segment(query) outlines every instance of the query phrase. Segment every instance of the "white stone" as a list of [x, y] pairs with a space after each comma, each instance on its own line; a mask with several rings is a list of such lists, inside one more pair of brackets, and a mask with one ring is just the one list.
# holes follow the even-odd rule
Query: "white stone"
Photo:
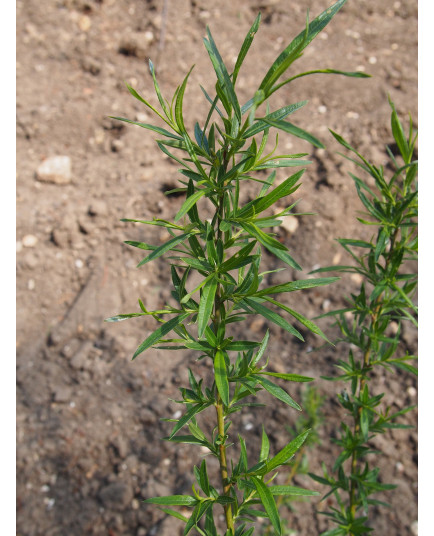
[[34, 235], [28, 234], [30, 235], [25, 235], [22, 239], [22, 246], [31, 248], [35, 247], [38, 241], [38, 238]]
[[281, 227], [285, 229], [289, 234], [293, 234], [297, 229], [299, 225], [298, 218], [295, 216], [287, 216], [285, 217], [284, 217], [282, 222]]
[[71, 159], [67, 156], [53, 156], [43, 161], [37, 169], [36, 173], [36, 177], [38, 181], [58, 184], [67, 184], [71, 182]]
[[415, 387], [411, 386], [407, 388], [407, 392], [410, 397], [416, 397], [417, 393], [417, 391]]
[[415, 536], [418, 536], [418, 521], [416, 520], [412, 522], [410, 526], [411, 533]]

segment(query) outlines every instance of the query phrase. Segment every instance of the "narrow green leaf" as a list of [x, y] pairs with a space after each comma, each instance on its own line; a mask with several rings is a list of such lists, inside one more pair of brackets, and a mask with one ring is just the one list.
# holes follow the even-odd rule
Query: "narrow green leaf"
[[249, 235], [256, 239], [267, 248], [271, 247], [277, 250], [277, 249], [286, 251], [288, 249], [284, 245], [268, 234], [263, 231], [253, 223], [249, 223], [242, 221], [238, 223]]
[[319, 286], [328, 285], [340, 279], [337, 277], [329, 277], [327, 278], [313, 278], [305, 280], [299, 280], [277, 285], [260, 290], [255, 293], [255, 297], [262, 297], [271, 294], [276, 294], [286, 292], [291, 292], [304, 289], [314, 288]]
[[226, 98], [232, 105], [235, 115], [241, 124], [241, 110], [232, 82], [215, 43], [210, 31], [207, 26], [207, 31], [208, 39], [204, 39], [204, 43], [209, 55], [218, 79], [222, 91], [223, 91]]
[[210, 403], [205, 404], [199, 404], [190, 407], [186, 413], [179, 419], [177, 423], [174, 427], [169, 437], [170, 441], [180, 429], [186, 424], [198, 413], [202, 411], [210, 405]]
[[135, 125], [149, 130], [154, 131], [162, 135], [175, 140], [182, 141], [182, 138], [160, 127], [152, 125], [145, 123], [134, 121], [121, 117], [109, 116], [110, 118]]
[[276, 203], [279, 200], [291, 194], [296, 190], [295, 186], [306, 170], [302, 169], [289, 177], [278, 186], [271, 191], [271, 192], [248, 203], [237, 212], [237, 217], [241, 218], [248, 217], [254, 214], [259, 214]]
[[266, 512], [274, 528], [276, 534], [280, 536], [282, 532], [279, 515], [276, 504], [272, 495], [268, 487], [258, 478], [253, 477], [251, 478], [255, 486], [257, 491]]
[[271, 321], [283, 329], [284, 329], [299, 339], [304, 341], [303, 336], [290, 324], [286, 320], [276, 313], [261, 304], [257, 302], [253, 299], [245, 298], [243, 301], [250, 307], [260, 314], [265, 318]]
[[293, 496], [316, 496], [321, 494], [319, 492], [313, 491], [298, 487], [294, 486], [277, 485], [275, 486], [270, 486], [269, 489], [273, 496], [284, 496], [288, 495]]
[[153, 250], [151, 254], [146, 257], [139, 263], [137, 267], [140, 267], [149, 262], [159, 257], [165, 253], [171, 250], [176, 246], [186, 240], [192, 233], [185, 233], [177, 236], [167, 241], [167, 242]]
[[303, 376], [296, 374], [277, 373], [265, 371], [261, 371], [259, 374], [276, 377], [287, 381], [302, 382], [307, 382], [314, 381], [314, 378]]
[[314, 146], [318, 148], [325, 148], [324, 144], [314, 136], [308, 132], [296, 126], [289, 122], [283, 121], [272, 121], [265, 118], [264, 121], [270, 126], [288, 133], [294, 136], [309, 142]]
[[210, 496], [210, 488], [205, 459], [204, 459], [201, 464], [200, 469], [200, 485], [206, 496]]
[[181, 86], [177, 94], [175, 106], [175, 116], [176, 122], [179, 128], [181, 133], [187, 132], [186, 131], [184, 123], [182, 108], [183, 104], [183, 100], [186, 87], [188, 80], [194, 66], [192, 66], [190, 70], [185, 77]]
[[302, 108], [308, 101], [304, 100], [290, 105], [288, 105], [269, 114], [263, 118], [257, 118], [254, 124], [247, 129], [244, 133], [243, 136], [245, 139], [249, 137], [253, 136], [265, 130], [270, 128], [270, 122], [279, 121], [283, 119], [289, 115]]
[[271, 395], [297, 410], [302, 412], [302, 409], [289, 395], [286, 391], [272, 382], [264, 378], [257, 374], [252, 374], [251, 377], [257, 380], [257, 382], [265, 388]]
[[213, 309], [215, 296], [218, 284], [216, 277], [213, 277], [207, 281], [203, 288], [202, 293], [200, 300], [198, 316], [198, 333], [199, 337], [202, 337], [207, 326]]
[[269, 460], [262, 474], [266, 474], [272, 471], [288, 461], [301, 447], [305, 441], [311, 430], [306, 430], [298, 436], [276, 454], [273, 458]]
[[240, 51], [237, 58], [232, 77], [234, 87], [238, 76], [239, 71], [244, 60], [251, 45], [255, 35], [258, 30], [260, 23], [261, 17], [261, 13], [259, 13], [250, 29], [245, 38]]
[[269, 302], [275, 305], [289, 313], [291, 315], [307, 328], [314, 333], [320, 336], [329, 343], [330, 341], [323, 332], [318, 326], [308, 319], [301, 314], [279, 302], [269, 297], [264, 298]]
[[161, 508], [161, 511], [186, 523], [187, 521], [188, 523], [188, 518], [184, 516], [180, 513], [174, 510], [166, 508]]
[[147, 499], [142, 502], [149, 504], [167, 505], [178, 506], [192, 506], [196, 505], [199, 501], [195, 497], [186, 495], [170, 495], [172, 496], [167, 496], [151, 498]]
[[226, 407], [229, 406], [229, 385], [227, 373], [226, 362], [224, 354], [220, 349], [216, 353], [214, 360], [214, 366], [215, 380], [218, 391], [223, 402]]
[[206, 189], [200, 189], [191, 195], [187, 197], [183, 204], [178, 212], [175, 217], [175, 221], [177, 221], [189, 211], [197, 202], [200, 198], [208, 192], [208, 190]]
[[160, 341], [160, 339], [184, 321], [191, 313], [183, 313], [168, 321], [163, 324], [148, 337], [147, 337], [137, 349], [132, 359], [134, 359], [141, 353]]
[[276, 59], [260, 84], [259, 89], [265, 90], [266, 96], [269, 95], [273, 85], [297, 58], [299, 58], [302, 52], [308, 45], [330, 21], [341, 7], [345, 4], [346, 0], [339, 0], [336, 3], [327, 9], [314, 19], [285, 49]]
[[256, 170], [261, 170], [279, 168], [291, 167], [304, 166], [308, 165], [312, 163], [312, 161], [306, 160], [291, 159], [285, 158], [280, 159], [272, 160], [267, 160], [267, 161], [252, 168]]
[[262, 427], [262, 431], [261, 448], [260, 452], [259, 461], [264, 461], [266, 462], [268, 458], [270, 445], [268, 437], [265, 431], [265, 429], [263, 425]]

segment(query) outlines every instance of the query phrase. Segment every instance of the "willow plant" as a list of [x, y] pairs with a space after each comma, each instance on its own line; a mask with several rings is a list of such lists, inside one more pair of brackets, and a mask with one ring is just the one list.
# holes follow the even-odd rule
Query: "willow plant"
[[[318, 138], [284, 119], [306, 105], [306, 101], [297, 102], [270, 112], [270, 96], [299, 77], [320, 73], [364, 77], [362, 73], [320, 69], [284, 77], [286, 72], [347, 1], [340, 0], [309, 23], [308, 16], [305, 27], [274, 61], [250, 100], [241, 106], [237, 92], [237, 82], [241, 67], [260, 24], [259, 14], [243, 42], [232, 73], [228, 72], [208, 27], [204, 43], [216, 75], [215, 94], [211, 96], [201, 87], [210, 109], [203, 123], [196, 122], [193, 137], [185, 126], [183, 102], [190, 71], [176, 90], [170, 102], [163, 97], [151, 61], [150, 68], [160, 109], [156, 108], [129, 86], [129, 92], [164, 122], [165, 127], [116, 118], [155, 132], [161, 136], [157, 143], [162, 152], [181, 166], [178, 191], [186, 196], [173, 221], [155, 218], [151, 221], [132, 219], [122, 220], [164, 227], [171, 235], [169, 241], [157, 246], [135, 241], [125, 242], [148, 253], [138, 266], [142, 266], [169, 253], [173, 302], [158, 310], [149, 311], [140, 299], [140, 312], [118, 315], [107, 320], [117, 321], [150, 315], [161, 325], [137, 347], [133, 359], [152, 348], [193, 351], [212, 366], [214, 380], [208, 385], [188, 368], [189, 385], [180, 389], [184, 411], [166, 439], [171, 442], [198, 445], [218, 459], [220, 469], [219, 482], [208, 476], [206, 458], [194, 470], [195, 483], [191, 494], [149, 498], [144, 502], [162, 505], [163, 511], [185, 522], [184, 535], [194, 529], [201, 535], [214, 536], [218, 534], [215, 518], [219, 509], [224, 508], [225, 536], [251, 535], [255, 527], [250, 525], [259, 517], [268, 517], [276, 534], [281, 534], [281, 524], [274, 496], [279, 495], [314, 495], [311, 491], [292, 486], [272, 485], [278, 468], [286, 464], [303, 444], [309, 433], [308, 429], [302, 432], [277, 453], [271, 454], [269, 438], [264, 428], [257, 460], [248, 462], [246, 441], [238, 434], [239, 458], [229, 458], [231, 416], [245, 407], [259, 404], [248, 400], [264, 390], [298, 412], [302, 407], [278, 384], [280, 380], [291, 382], [305, 382], [313, 379], [302, 375], [267, 371], [268, 330], [261, 341], [235, 340], [230, 329], [252, 315], [260, 315], [302, 341], [303, 335], [287, 318], [294, 320], [315, 334], [326, 338], [323, 332], [305, 316], [272, 297], [277, 294], [299, 291], [332, 283], [337, 277], [311, 278], [263, 288], [266, 272], [260, 272], [261, 252], [265, 249], [285, 265], [298, 270], [302, 269], [286, 246], [276, 239], [275, 230], [286, 216], [293, 214], [294, 203], [272, 215], [266, 210], [297, 191], [308, 160], [303, 159], [307, 154], [277, 154], [278, 135], [273, 151], [265, 152], [273, 129], [302, 139], [317, 147], [324, 147]], [[243, 204], [241, 193], [245, 181], [258, 184], [257, 198]], [[215, 426], [212, 432], [205, 430], [197, 417], [204, 412], [214, 413]], [[302, 168], [275, 186], [277, 169]], [[170, 508], [174, 506], [191, 507], [193, 513], [188, 517]], [[200, 283], [190, 288], [193, 271], [200, 275]], [[267, 110], [258, 117], [257, 110], [265, 102]]]
[[375, 187], [368, 186], [367, 182], [351, 173], [360, 200], [368, 216], [357, 220], [372, 229], [371, 240], [351, 238], [339, 239], [339, 243], [351, 257], [354, 264], [322, 268], [315, 272], [346, 272], [361, 275], [362, 281], [359, 291], [348, 298], [348, 307], [327, 314], [333, 315], [342, 335], [339, 340], [349, 345], [348, 360], [340, 360], [337, 366], [343, 374], [328, 379], [334, 381], [346, 381], [350, 385], [337, 398], [350, 419], [342, 420], [340, 437], [335, 441], [341, 450], [333, 467], [333, 474], [329, 474], [324, 465], [324, 476], [310, 475], [316, 480], [331, 488], [324, 498], [333, 494], [338, 505], [326, 514], [339, 526], [326, 532], [324, 536], [364, 535], [372, 530], [369, 524], [369, 506], [387, 504], [370, 497], [375, 493], [392, 489], [394, 485], [382, 483], [379, 477], [379, 468], [370, 465], [368, 455], [375, 452], [371, 444], [377, 434], [383, 434], [392, 428], [405, 428], [409, 426], [397, 422], [398, 417], [410, 411], [414, 405], [393, 413], [391, 406], [381, 407], [384, 392], [373, 394], [369, 383], [375, 373], [381, 368], [391, 371], [398, 368], [417, 375], [417, 370], [411, 363], [415, 356], [403, 351], [401, 333], [403, 322], [409, 322], [417, 326], [417, 307], [413, 301], [418, 284], [415, 263], [418, 249], [417, 228], [418, 203], [417, 196], [417, 162], [414, 157], [416, 135], [409, 117], [409, 132], [407, 137], [391, 99], [391, 127], [398, 154], [396, 158], [388, 146], [390, 177], [387, 179], [387, 168], [374, 166], [337, 134], [333, 133], [336, 140], [356, 156], [350, 159], [367, 175], [374, 179]]

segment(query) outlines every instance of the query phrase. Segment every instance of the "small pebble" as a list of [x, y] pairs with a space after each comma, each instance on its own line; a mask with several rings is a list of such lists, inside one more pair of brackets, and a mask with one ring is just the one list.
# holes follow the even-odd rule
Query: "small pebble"
[[55, 499], [54, 498], [50, 498], [46, 497], [45, 499], [44, 497], [44, 503], [46, 506], [47, 510], [51, 510], [53, 507], [55, 503]]
[[353, 119], [357, 119], [359, 118], [359, 114], [356, 112], [352, 111], [348, 111], [346, 115], [348, 118]]
[[369, 61], [370, 64], [373, 65], [377, 63], [377, 58], [375, 56], [371, 56], [368, 61]]
[[54, 156], [44, 160], [37, 169], [36, 174], [36, 179], [40, 181], [62, 185], [67, 184], [71, 182], [71, 159], [67, 156]]
[[407, 388], [407, 392], [410, 397], [416, 397], [417, 393], [416, 387], [410, 386]]
[[322, 304], [322, 307], [323, 311], [328, 312], [330, 309], [331, 305], [331, 301], [329, 299], [325, 299]]
[[82, 260], [80, 259], [76, 259], [75, 262], [75, 266], [80, 269], [84, 266], [84, 264]]
[[253, 429], [253, 424], [249, 422], [244, 426], [244, 427], [246, 431]]
[[341, 259], [341, 254], [342, 253], [338, 252], [334, 255], [332, 262], [333, 265], [338, 265]]
[[325, 114], [327, 111], [327, 107], [324, 105], [320, 105], [318, 108], [318, 112], [322, 114]]
[[290, 234], [293, 234], [297, 229], [299, 225], [298, 217], [294, 216], [286, 216], [285, 218], [284, 216], [282, 223], [280, 227], [281, 227]]
[[28, 247], [30, 248], [35, 247], [38, 241], [38, 238], [34, 235], [28, 234], [30, 235], [25, 235], [22, 239], [22, 244], [24, 247]]
[[90, 17], [86, 15], [82, 15], [79, 19], [78, 21], [78, 25], [81, 31], [86, 32], [90, 29], [91, 25], [91, 21]]
[[35, 286], [35, 281], [33, 279], [29, 279], [27, 284], [28, 290], [34, 290], [36, 285]]
[[396, 462], [395, 467], [398, 472], [402, 473], [404, 470], [404, 466], [401, 462], [397, 461], [399, 462]]
[[415, 536], [418, 536], [418, 521], [416, 520], [412, 522], [410, 526], [411, 533]]
[[180, 410], [178, 410], [173, 414], [172, 418], [175, 419], [179, 419], [181, 417], [182, 413]]
[[363, 276], [357, 273], [351, 275], [351, 280], [357, 284], [361, 284], [363, 281]]

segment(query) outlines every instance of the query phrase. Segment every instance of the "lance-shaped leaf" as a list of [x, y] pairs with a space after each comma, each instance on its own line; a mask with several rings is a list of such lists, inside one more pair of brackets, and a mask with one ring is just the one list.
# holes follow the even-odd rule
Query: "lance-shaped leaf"
[[307, 141], [317, 148], [325, 148], [324, 144], [314, 136], [308, 132], [300, 128], [289, 122], [283, 121], [279, 121], [267, 120], [265, 117], [264, 121], [270, 126], [288, 133], [294, 136]]
[[236, 82], [239, 71], [244, 60], [251, 45], [255, 35], [259, 28], [261, 17], [261, 13], [259, 13], [250, 29], [245, 38], [240, 51], [237, 58], [232, 77], [234, 87]]
[[241, 121], [241, 109], [232, 82], [218, 50], [208, 27], [207, 30], [208, 39], [204, 38], [204, 43], [209, 55], [215, 71], [221, 88], [226, 98], [231, 104], [237, 118], [240, 123]]
[[281, 249], [274, 248], [269, 246], [266, 246], [268, 250], [285, 263], [293, 268], [297, 270], [302, 270], [301, 266], [298, 264], [288, 252]]
[[163, 337], [186, 319], [191, 313], [183, 313], [168, 321], [163, 324], [148, 337], [147, 337], [137, 349], [132, 359], [134, 359], [140, 354], [152, 346], [160, 341]]
[[214, 360], [214, 368], [215, 380], [218, 391], [223, 402], [225, 406], [229, 406], [229, 385], [227, 371], [226, 362], [224, 353], [220, 349], [216, 353]]
[[181, 85], [177, 94], [175, 106], [175, 119], [181, 133], [187, 132], [186, 131], [184, 123], [182, 110], [183, 102], [184, 95], [188, 79], [194, 66], [192, 66], [190, 70], [187, 74], [183, 81], [182, 85]]
[[255, 379], [256, 379], [259, 384], [273, 396], [278, 399], [297, 410], [301, 411], [302, 409], [289, 395], [286, 391], [272, 382], [267, 379], [260, 376], [260, 375], [255, 374], [250, 376]]
[[277, 285], [260, 290], [255, 293], [254, 297], [262, 297], [270, 294], [274, 294], [286, 292], [290, 292], [304, 289], [313, 288], [319, 286], [328, 285], [340, 279], [337, 277], [329, 277], [327, 278], [315, 278], [304, 280], [299, 280]]
[[271, 247], [275, 249], [278, 249], [286, 251], [287, 249], [286, 247], [271, 236], [263, 231], [258, 227], [255, 224], [242, 221], [239, 222], [239, 224], [248, 234], [259, 241], [263, 245], [267, 248], [267, 249]]
[[210, 402], [208, 403], [204, 403], [195, 405], [190, 407], [184, 415], [179, 419], [177, 423], [174, 427], [169, 437], [170, 441], [178, 431], [186, 424], [198, 413], [199, 413], [208, 407], [212, 403]]
[[199, 502], [198, 499], [192, 496], [184, 495], [170, 495], [172, 496], [167, 496], [151, 498], [147, 499], [142, 502], [149, 504], [165, 505], [178, 506], [194, 506]]
[[263, 481], [255, 477], [251, 477], [265, 510], [274, 528], [276, 534], [280, 536], [282, 532], [279, 514], [277, 508], [275, 501], [272, 494], [269, 489], [264, 483]]
[[272, 495], [277, 496], [316, 496], [321, 494], [318, 492], [309, 490], [295, 486], [275, 485], [268, 488], [272, 494]]
[[326, 336], [318, 326], [308, 319], [301, 314], [279, 302], [269, 297], [264, 298], [271, 303], [286, 311], [295, 318], [302, 324], [314, 333], [320, 336], [325, 340], [330, 343], [329, 339]]
[[269, 193], [248, 203], [238, 211], [237, 216], [241, 218], [248, 217], [254, 214], [259, 214], [276, 203], [280, 199], [289, 195], [297, 189], [296, 184], [302, 176], [306, 169], [302, 169], [289, 177]]
[[272, 311], [254, 299], [246, 298], [239, 303], [242, 305], [244, 301], [247, 305], [265, 318], [271, 321], [280, 327], [284, 329], [296, 337], [304, 342], [303, 336], [290, 324], [286, 320], [276, 313]]
[[285, 49], [274, 62], [267, 73], [259, 86], [265, 93], [266, 97], [270, 95], [273, 86], [281, 76], [297, 58], [299, 58], [302, 52], [308, 45], [330, 21], [338, 11], [346, 2], [346, 0], [340, 0], [327, 9], [318, 16], [310, 23], [308, 23], [306, 29], [299, 34]]
[[181, 243], [189, 237], [192, 233], [187, 233], [176, 236], [165, 243], [153, 250], [151, 254], [146, 257], [139, 263], [137, 267], [139, 267], [159, 257], [168, 251], [172, 250], [176, 246]]
[[270, 169], [291, 167], [304, 166], [308, 165], [312, 163], [312, 161], [306, 160], [301, 160], [289, 158], [280, 158], [282, 159], [269, 160], [256, 166], [252, 169], [257, 170]]
[[303, 107], [308, 101], [304, 100], [281, 108], [267, 115], [263, 118], [257, 118], [254, 124], [251, 126], [244, 132], [243, 137], [246, 138], [253, 136], [271, 127], [270, 122], [274, 122], [279, 121]]
[[306, 430], [298, 436], [282, 449], [272, 458], [268, 461], [265, 468], [260, 471], [261, 474], [266, 474], [270, 472], [289, 461], [296, 452], [300, 449], [310, 432], [310, 430]]
[[214, 300], [218, 284], [216, 276], [209, 279], [203, 288], [201, 297], [200, 299], [198, 317], [198, 333], [199, 337], [202, 337], [207, 326], [211, 315], [214, 304]]
[[181, 218], [188, 212], [192, 209], [199, 199], [209, 191], [206, 189], [200, 189], [190, 195], [186, 199], [178, 212], [175, 217], [175, 221], [177, 221]]
[[124, 122], [128, 123], [144, 128], [158, 133], [159, 134], [178, 141], [182, 141], [182, 138], [170, 132], [163, 128], [149, 124], [130, 120], [125, 118], [120, 117], [110, 116], [110, 118]]

